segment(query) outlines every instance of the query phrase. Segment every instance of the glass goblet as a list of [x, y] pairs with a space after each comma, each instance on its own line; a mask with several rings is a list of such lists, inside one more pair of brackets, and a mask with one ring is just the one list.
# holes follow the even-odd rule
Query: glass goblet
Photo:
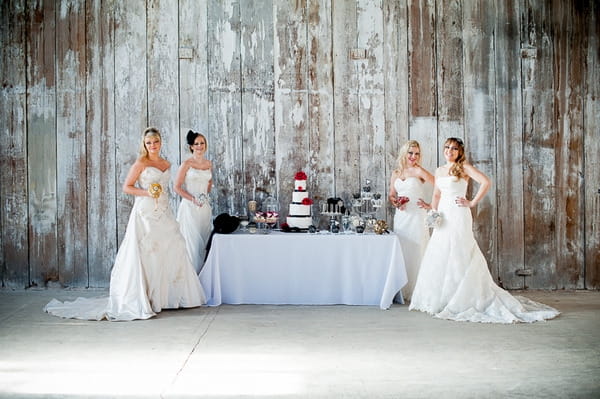
[[249, 217], [246, 215], [241, 215], [240, 217], [239, 215], [240, 222], [241, 228], [242, 226], [242, 231], [247, 231], [247, 227], [249, 223]]

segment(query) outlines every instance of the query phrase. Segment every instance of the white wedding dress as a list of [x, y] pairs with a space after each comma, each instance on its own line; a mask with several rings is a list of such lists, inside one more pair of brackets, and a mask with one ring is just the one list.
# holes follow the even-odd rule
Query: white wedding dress
[[111, 274], [109, 297], [91, 298], [79, 298], [71, 302], [62, 302], [54, 299], [43, 308], [47, 313], [66, 318], [120, 321], [139, 319], [147, 319], [154, 316], [163, 309], [173, 309], [183, 307], [198, 307], [206, 302], [205, 294], [188, 256], [184, 240], [169, 205], [167, 192], [170, 176], [169, 169], [163, 172], [153, 167], [146, 167], [139, 176], [138, 183], [140, 187], [146, 189], [153, 183], [160, 183], [163, 189], [162, 195], [156, 200], [149, 197], [136, 196], [123, 241], [118, 251]]
[[404, 180], [397, 178], [393, 184], [398, 196], [407, 196], [410, 200], [403, 210], [396, 209], [393, 221], [393, 232], [398, 235], [402, 246], [408, 282], [402, 289], [402, 294], [405, 301], [410, 301], [416, 282], [422, 257], [425, 251], [429, 238], [429, 230], [425, 225], [426, 211], [417, 206], [417, 200], [425, 198], [424, 183], [417, 177], [409, 177]]
[[185, 239], [189, 255], [196, 272], [199, 273], [204, 263], [206, 245], [212, 229], [212, 211], [211, 206], [208, 202], [208, 184], [212, 177], [211, 169], [204, 170], [189, 168], [186, 173], [184, 184], [185, 190], [198, 199], [202, 195], [206, 196], [206, 201], [202, 206], [198, 206], [186, 199], [182, 199], [178, 210], [177, 219], [180, 225], [181, 232]]
[[438, 208], [443, 218], [441, 226], [435, 229], [430, 239], [422, 261], [417, 281], [408, 310], [417, 310], [429, 313], [439, 318], [461, 321], [496, 323], [533, 322], [556, 317], [559, 313], [556, 309], [523, 297], [513, 296], [496, 285], [488, 269], [487, 263], [474, 237], [472, 229], [472, 216], [470, 208], [458, 206], [455, 202], [456, 196], [465, 197], [468, 181], [449, 176], [436, 178], [436, 184], [441, 191], [441, 196]]

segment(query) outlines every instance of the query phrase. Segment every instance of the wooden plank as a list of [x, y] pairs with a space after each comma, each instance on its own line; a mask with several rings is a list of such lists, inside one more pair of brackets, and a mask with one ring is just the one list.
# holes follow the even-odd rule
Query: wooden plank
[[85, 0], [70, 0], [62, 2], [57, 10], [56, 41], [57, 62], [56, 66], [57, 144], [57, 154], [69, 155], [57, 157], [57, 198], [59, 279], [63, 285], [84, 287], [88, 285], [87, 230], [87, 191], [82, 187], [86, 182], [86, 166], [85, 103]]
[[[385, 178], [385, 174], [380, 172], [385, 171], [385, 119], [384, 94], [383, 13], [380, 2], [371, 0], [357, 0], [357, 47], [366, 50], [366, 58], [355, 62], [358, 74], [358, 91], [359, 132], [358, 137], [360, 153], [360, 173], [362, 177], [370, 179], [373, 193], [380, 194], [385, 200], [388, 190], [388, 182]], [[352, 195], [352, 187], [348, 187], [336, 195], [350, 199]], [[378, 210], [374, 217], [379, 219], [386, 216], [384, 210]]]
[[322, 194], [327, 197], [334, 196], [339, 193], [358, 192], [368, 176], [360, 176], [360, 150], [358, 137], [361, 133], [358, 128], [359, 124], [358, 72], [357, 65], [361, 60], [350, 60], [350, 51], [358, 48], [357, 10], [355, 5], [348, 2], [332, 1], [332, 10], [333, 69], [334, 111], [334, 168], [334, 185], [331, 192]]
[[437, 165], [437, 154], [432, 154], [433, 150], [438, 148], [438, 126], [436, 95], [436, 73], [435, 68], [436, 64], [435, 31], [436, 18], [435, 1], [431, 0], [408, 0], [408, 37], [409, 69], [409, 99], [410, 103], [409, 126], [409, 138], [419, 142], [423, 153], [422, 166], [433, 173]]
[[411, 117], [431, 117], [436, 116], [436, 102], [435, 41], [435, 0], [408, 0], [409, 24], [408, 30], [409, 34], [410, 78], [411, 112]]
[[533, 275], [526, 278], [526, 286], [533, 288], [557, 288], [554, 278], [556, 267], [556, 227], [555, 222], [556, 204], [555, 187], [556, 181], [554, 160], [556, 143], [556, 121], [553, 114], [554, 99], [551, 24], [551, 11], [545, 1], [525, 0], [521, 14], [522, 22], [522, 45], [523, 125], [523, 148], [524, 170], [523, 178], [524, 198], [524, 253], [525, 267], [532, 270]]
[[210, 0], [208, 7], [208, 52], [209, 66], [209, 115], [220, 115], [209, 120], [209, 129], [212, 138], [211, 145], [214, 151], [212, 157], [214, 170], [212, 194], [215, 201], [213, 209], [213, 214], [217, 215], [222, 212], [236, 212], [235, 205], [239, 205], [240, 187], [244, 187], [244, 164], [245, 142], [242, 146], [241, 106], [240, 35], [240, 17], [239, 2], [231, 0], [227, 1]]
[[[149, 0], [147, 6], [147, 30], [148, 52], [147, 56], [148, 76], [148, 123], [159, 128], [162, 136], [161, 156], [171, 162], [172, 168], [171, 175], [175, 176], [177, 166], [180, 162], [180, 151], [182, 139], [179, 128], [179, 91], [172, 89], [178, 87], [179, 81], [178, 16], [179, 15], [178, 0]], [[171, 189], [169, 195], [171, 207], [175, 212], [181, 199]]]
[[[445, 162], [441, 150], [447, 137], [465, 137], [464, 117], [463, 62], [463, 14], [462, 1], [448, 1], [436, 2], [436, 39], [435, 43], [436, 49], [436, 64], [438, 123], [437, 127], [438, 137], [437, 142], [439, 151], [434, 155], [439, 156], [436, 163], [441, 164]], [[466, 6], [472, 6], [469, 1]], [[423, 155], [427, 155], [425, 151], [422, 150]], [[430, 173], [434, 173], [432, 168]]]
[[335, 148], [334, 100], [333, 69], [333, 43], [335, 39], [331, 34], [332, 20], [332, 0], [309, 0], [308, 5], [307, 35], [308, 101], [309, 162], [308, 166], [309, 184], [309, 194], [314, 199], [313, 212], [314, 217], [318, 215], [320, 201], [326, 200], [329, 194], [334, 192], [335, 166], [334, 152]]
[[29, 284], [28, 251], [28, 213], [27, 168], [26, 95], [26, 56], [25, 52], [26, 18], [24, 1], [10, 0], [0, 2], [0, 75], [0, 120], [2, 120], [0, 139], [0, 167], [2, 171], [0, 178], [0, 205], [2, 210], [1, 219], [0, 244], [2, 259], [0, 270], [1, 287], [26, 288]]
[[600, 289], [600, 142], [599, 138], [600, 126], [600, 72], [600, 28], [600, 4], [591, 0], [589, 9], [589, 16], [586, 53], [587, 57], [586, 63], [587, 65], [584, 85], [586, 89], [584, 97], [584, 178], [585, 208], [585, 234], [584, 238], [585, 246], [585, 289]]
[[[241, 120], [244, 160], [244, 175], [242, 183], [246, 188], [255, 182], [262, 195], [258, 197], [259, 204], [269, 195], [278, 198], [276, 175], [274, 110], [273, 31], [273, 2], [269, 0], [258, 2], [240, 2], [241, 40]], [[233, 211], [244, 209], [245, 204], [238, 189], [228, 193], [234, 200]]]
[[[184, 159], [190, 155], [189, 148], [185, 140], [185, 136], [190, 129], [203, 133], [208, 138], [207, 158], [212, 152], [211, 138], [208, 132], [208, 122], [210, 117], [208, 109], [208, 87], [207, 28], [207, 0], [179, 0], [179, 92], [180, 100], [179, 104], [180, 122], [179, 130], [181, 158]], [[190, 53], [191, 58], [187, 58], [186, 52]]]
[[119, 134], [115, 144], [117, 216], [117, 231], [118, 243], [122, 241], [134, 199], [132, 195], [127, 195], [122, 192], [122, 186], [130, 167], [139, 155], [139, 151], [142, 140], [142, 132], [148, 125], [146, 59], [146, 8], [144, 2], [136, 1], [116, 1], [115, 6], [115, 30], [114, 34], [115, 58], [115, 131]]
[[[408, 116], [409, 111], [408, 48], [408, 18], [406, 5], [401, 2], [385, 1], [383, 5], [384, 77], [385, 103], [385, 176], [384, 182], [389, 182], [393, 172], [397, 167], [397, 160], [401, 146], [409, 139]], [[386, 220], [391, 227], [395, 210], [390, 204], [389, 201], [385, 201]], [[428, 162], [433, 157], [437, 158], [435, 149], [422, 148], [422, 159]], [[383, 198], [387, 198], [387, 192]]]
[[116, 189], [119, 185], [116, 180], [115, 147], [117, 136], [115, 129], [114, 88], [114, 0], [93, 0], [86, 3], [86, 100], [87, 114], [86, 118], [87, 146], [90, 150], [87, 153], [88, 227], [89, 287], [109, 287], [110, 274], [117, 248], [117, 228]]
[[43, 286], [48, 281], [58, 281], [57, 213], [56, 182], [57, 177], [56, 138], [55, 55], [56, 57], [55, 24], [56, 10], [54, 1], [44, 0], [36, 0], [28, 3], [29, 23], [27, 41], [27, 124], [28, 128], [27, 153], [29, 208], [29, 250], [30, 284], [34, 286]]
[[[476, 239], [488, 263], [492, 275], [497, 281], [498, 267], [496, 260], [496, 238], [494, 233], [496, 229], [496, 202], [495, 161], [496, 151], [495, 147], [494, 60], [494, 37], [493, 33], [495, 17], [495, 10], [485, 1], [473, 0], [468, 7], [463, 7], [464, 17], [463, 23], [464, 41], [464, 98], [465, 115], [464, 119], [467, 159], [477, 168], [489, 177], [493, 183], [486, 197], [472, 210], [473, 216], [473, 227]], [[478, 184], [472, 181], [469, 185], [468, 198], [472, 198], [478, 188]]]
[[278, 198], [280, 206], [280, 222], [285, 222], [289, 209], [293, 188], [294, 174], [298, 171], [302, 170], [308, 175], [309, 195], [312, 199], [317, 194], [314, 190], [314, 180], [317, 176], [309, 165], [309, 152], [300, 149], [308, 149], [310, 145], [309, 95], [307, 77], [307, 68], [309, 55], [307, 45], [307, 1], [302, 1], [295, 4], [288, 2], [275, 2], [273, 13], [275, 17], [273, 24], [276, 28], [273, 43], [274, 58], [275, 106], [274, 110], [276, 154], [276, 174]]
[[524, 289], [524, 278], [516, 274], [518, 270], [524, 269], [524, 249], [523, 245], [524, 235], [522, 129], [523, 123], [520, 74], [521, 66], [520, 39], [520, 0], [512, 0], [508, 2], [496, 2], [495, 38], [495, 78], [496, 82], [495, 93], [496, 115], [496, 168], [497, 232], [496, 237], [497, 241], [496, 252], [499, 280], [506, 289]]
[[573, 3], [554, 0], [552, 4], [552, 15], [562, 15], [554, 24], [554, 72], [555, 100], [554, 117], [557, 121], [557, 143], [561, 143], [556, 148], [556, 208], [561, 211], [556, 212], [556, 274], [555, 279], [557, 288], [584, 288], [584, 199], [583, 182], [581, 176], [583, 168], [583, 83], [585, 72], [585, 31], [588, 24], [587, 13], [576, 13]]

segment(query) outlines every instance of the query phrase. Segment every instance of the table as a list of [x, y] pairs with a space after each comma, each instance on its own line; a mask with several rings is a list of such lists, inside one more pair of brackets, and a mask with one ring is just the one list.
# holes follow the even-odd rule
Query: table
[[274, 231], [269, 234], [258, 234], [239, 233], [214, 235], [210, 252], [200, 274], [201, 283], [206, 293], [208, 306], [217, 306], [221, 304], [287, 304], [320, 305], [335, 304], [358, 305], [377, 305], [382, 309], [388, 309], [397, 294], [407, 281], [402, 249], [398, 237], [394, 234], [379, 235], [371, 234], [328, 234], [286, 233]]

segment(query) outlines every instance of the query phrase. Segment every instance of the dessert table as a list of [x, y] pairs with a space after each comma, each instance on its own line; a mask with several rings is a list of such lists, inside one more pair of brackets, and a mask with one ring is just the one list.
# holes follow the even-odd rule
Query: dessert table
[[322, 305], [335, 304], [358, 305], [376, 305], [383, 309], [388, 309], [397, 294], [407, 281], [402, 249], [396, 234], [377, 235], [373, 234], [326, 234], [286, 233], [274, 231], [269, 234], [251, 234], [245, 233], [215, 234], [208, 257], [200, 273], [200, 280], [206, 294], [208, 306], [217, 306], [221, 304], [285, 304]]

